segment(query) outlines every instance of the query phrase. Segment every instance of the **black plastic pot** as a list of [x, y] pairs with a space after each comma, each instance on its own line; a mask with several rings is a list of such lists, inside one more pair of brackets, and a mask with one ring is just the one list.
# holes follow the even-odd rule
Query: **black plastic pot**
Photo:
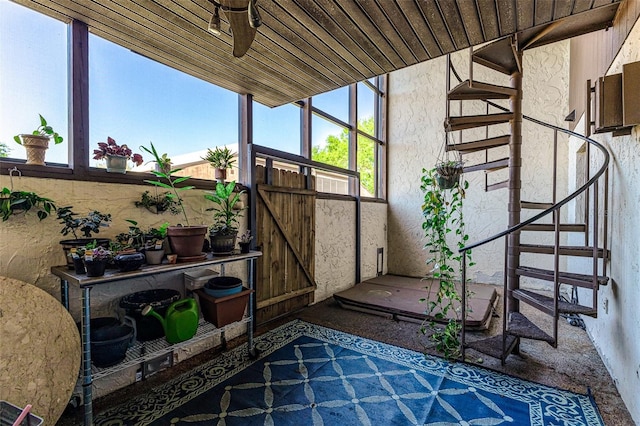
[[165, 333], [161, 323], [156, 319], [152, 317], [146, 317], [142, 315], [142, 311], [146, 305], [152, 306], [154, 310], [164, 317], [170, 304], [180, 299], [181, 296], [179, 291], [170, 289], [155, 289], [135, 293], [122, 297], [119, 304], [121, 308], [125, 309], [126, 314], [135, 320], [136, 336], [137, 340], [142, 341], [152, 340], [164, 337]]
[[104, 275], [107, 265], [107, 260], [94, 260], [90, 261], [85, 259], [85, 265], [86, 273], [88, 277], [99, 277]]
[[140, 252], [131, 253], [121, 254], [116, 255], [114, 259], [114, 263], [120, 272], [127, 272], [136, 270], [141, 267], [145, 260], [145, 256]]
[[120, 325], [116, 326], [99, 328], [91, 332], [91, 347], [92, 361], [95, 366], [104, 368], [118, 364], [126, 358], [126, 353], [134, 333], [134, 329], [127, 325]]

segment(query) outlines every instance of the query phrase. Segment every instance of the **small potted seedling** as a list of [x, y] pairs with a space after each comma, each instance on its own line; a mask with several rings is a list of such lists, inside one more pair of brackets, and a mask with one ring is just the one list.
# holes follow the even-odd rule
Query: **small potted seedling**
[[32, 133], [25, 134], [21, 134], [14, 136], [15, 142], [25, 147], [27, 159], [26, 164], [31, 165], [45, 165], [45, 153], [49, 146], [50, 139], [53, 139], [55, 145], [63, 143], [63, 138], [49, 125], [44, 117], [39, 114], [40, 124]]

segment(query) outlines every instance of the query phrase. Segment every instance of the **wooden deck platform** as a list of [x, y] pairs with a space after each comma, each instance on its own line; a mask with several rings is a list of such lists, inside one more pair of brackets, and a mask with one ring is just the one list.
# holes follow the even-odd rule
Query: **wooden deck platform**
[[[389, 275], [383, 275], [362, 282], [347, 290], [335, 294], [334, 298], [344, 308], [393, 317], [395, 319], [421, 322], [429, 317], [425, 312], [427, 308], [426, 300], [421, 303], [420, 299], [430, 298], [434, 300], [437, 289], [436, 282], [429, 291], [431, 280], [412, 277]], [[466, 325], [471, 328], [478, 329], [484, 329], [488, 328], [492, 315], [492, 308], [497, 299], [497, 294], [493, 285], [482, 284], [470, 284], [468, 288], [470, 289], [469, 304], [471, 310], [468, 314]]]

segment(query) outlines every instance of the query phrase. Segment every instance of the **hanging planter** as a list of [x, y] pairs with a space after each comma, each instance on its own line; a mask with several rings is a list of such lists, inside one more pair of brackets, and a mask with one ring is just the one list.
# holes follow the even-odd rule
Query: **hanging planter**
[[459, 182], [461, 176], [463, 172], [463, 165], [462, 161], [455, 160], [457, 161], [448, 161], [442, 162], [436, 165], [436, 180], [440, 189], [451, 189], [455, 187]]

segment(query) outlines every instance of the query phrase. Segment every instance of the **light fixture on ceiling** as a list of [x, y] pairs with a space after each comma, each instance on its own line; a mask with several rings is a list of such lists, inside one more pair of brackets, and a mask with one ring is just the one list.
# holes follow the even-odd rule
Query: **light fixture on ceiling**
[[219, 12], [219, 7], [215, 5], [215, 9], [213, 14], [209, 22], [208, 29], [209, 32], [215, 35], [220, 35], [221, 33], [221, 22]]
[[[234, 45], [233, 52], [234, 57], [241, 57], [247, 52], [256, 34], [256, 28], [262, 25], [262, 20], [258, 8], [256, 4], [257, 0], [209, 0], [214, 6], [214, 11], [208, 26], [208, 31], [213, 34], [218, 36], [222, 34], [221, 27], [220, 15], [219, 11], [222, 10], [229, 21], [230, 31], [233, 36]], [[246, 19], [240, 15], [246, 12]]]

